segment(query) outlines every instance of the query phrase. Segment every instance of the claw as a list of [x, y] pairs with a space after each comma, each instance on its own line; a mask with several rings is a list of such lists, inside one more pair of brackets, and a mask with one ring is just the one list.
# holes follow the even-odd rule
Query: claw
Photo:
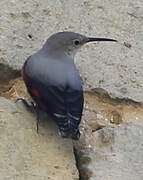
[[81, 131], [77, 130], [73, 132], [72, 131], [71, 138], [74, 140], [79, 140], [80, 136], [80, 132]]
[[70, 137], [70, 133], [62, 130], [61, 131], [60, 129], [59, 134], [62, 138], [69, 138]]
[[18, 101], [22, 101], [22, 102], [27, 109], [30, 109], [31, 112], [32, 109], [30, 108], [34, 108], [34, 103], [32, 102], [30, 103], [26, 101], [26, 100], [22, 98], [18, 98], [15, 102], [16, 104]]
[[22, 101], [22, 102], [27, 109], [31, 111], [29, 112], [33, 112], [36, 113], [36, 119], [37, 121], [36, 126], [36, 130], [38, 134], [39, 132], [39, 120], [40, 122], [39, 113], [39, 109], [37, 105], [38, 104], [33, 103], [35, 102], [30, 102], [30, 103], [24, 99], [23, 98], [19, 98], [14, 102], [17, 103], [18, 101]]

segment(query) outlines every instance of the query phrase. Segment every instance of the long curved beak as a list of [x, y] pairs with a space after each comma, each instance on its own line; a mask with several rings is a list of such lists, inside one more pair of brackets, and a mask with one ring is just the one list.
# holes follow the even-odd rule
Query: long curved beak
[[118, 41], [114, 39], [102, 38], [95, 38], [89, 37], [87, 41], [87, 42], [98, 41], [112, 41], [116, 42]]

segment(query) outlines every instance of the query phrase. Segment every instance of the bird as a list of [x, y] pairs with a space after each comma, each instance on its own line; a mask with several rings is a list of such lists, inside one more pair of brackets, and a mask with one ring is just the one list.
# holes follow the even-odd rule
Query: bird
[[[34, 102], [38, 108], [44, 111], [55, 120], [58, 126], [61, 137], [66, 138], [70, 138], [74, 140], [79, 140], [80, 136], [80, 132], [79, 127], [83, 111], [84, 99], [82, 83], [80, 75], [78, 70], [75, 65], [74, 60], [75, 55], [80, 48], [85, 44], [90, 42], [99, 41], [112, 41], [116, 42], [116, 39], [100, 38], [88, 37], [81, 34], [69, 31], [64, 31], [62, 32], [58, 32], [50, 36], [45, 43], [42, 48], [32, 55], [28, 57], [23, 66], [22, 71], [22, 76], [26, 86], [28, 92], [32, 98]], [[37, 117], [37, 128], [38, 130], [39, 117]], [[24, 105], [28, 103], [24, 100]]]

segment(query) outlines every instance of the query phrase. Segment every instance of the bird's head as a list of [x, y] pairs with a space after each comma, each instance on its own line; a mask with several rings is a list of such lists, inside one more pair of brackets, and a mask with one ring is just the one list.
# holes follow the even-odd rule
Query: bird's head
[[77, 33], [66, 31], [64, 32], [60, 32], [56, 33], [49, 37], [49, 38], [45, 44], [44, 47], [51, 53], [58, 54], [62, 53], [61, 54], [65, 55], [65, 54], [69, 56], [74, 57], [74, 56], [80, 47], [87, 43], [95, 41], [112, 41], [116, 42], [117, 41], [113, 39], [103, 38], [99, 38], [87, 37], [83, 35]]

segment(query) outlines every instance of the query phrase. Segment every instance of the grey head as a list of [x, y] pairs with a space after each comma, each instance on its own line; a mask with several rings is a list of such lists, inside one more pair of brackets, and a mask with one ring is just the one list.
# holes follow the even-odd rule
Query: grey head
[[105, 38], [101, 38], [87, 37], [83, 35], [77, 33], [66, 31], [62, 32], [60, 32], [56, 33], [49, 37], [49, 38], [44, 45], [42, 49], [43, 52], [47, 54], [53, 56], [51, 55], [55, 56], [59, 57], [59, 58], [63, 56], [69, 56], [73, 58], [76, 53], [80, 47], [87, 43], [95, 41], [112, 41], [116, 42], [116, 40], [112, 39]]

